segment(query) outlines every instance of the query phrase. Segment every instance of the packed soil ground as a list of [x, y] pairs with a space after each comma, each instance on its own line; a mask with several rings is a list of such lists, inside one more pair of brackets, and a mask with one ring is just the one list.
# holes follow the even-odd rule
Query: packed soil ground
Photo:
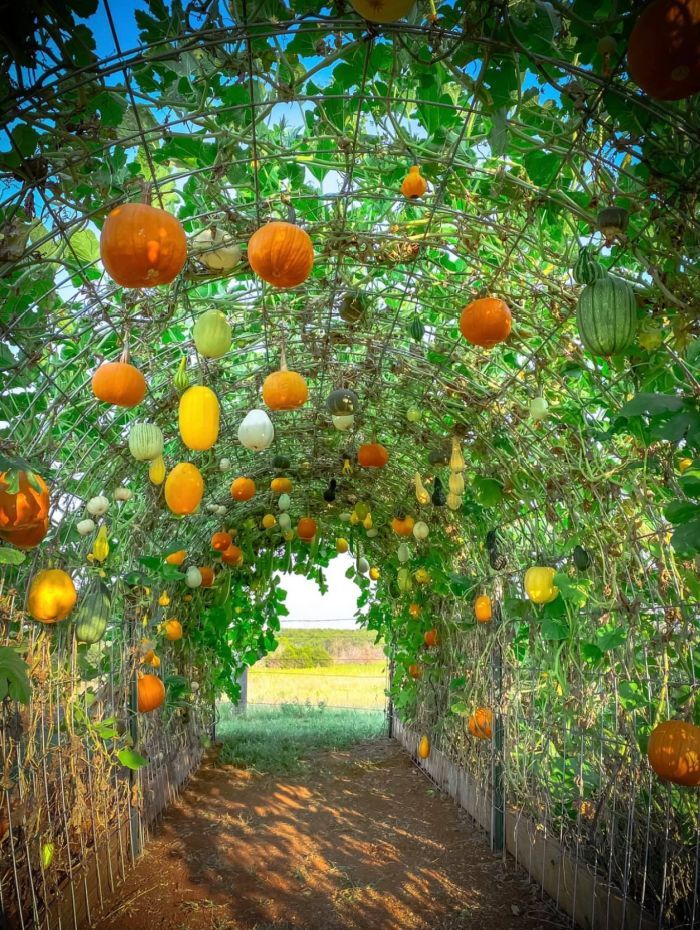
[[299, 776], [266, 776], [208, 760], [190, 781], [176, 805], [170, 808], [141, 860], [107, 903], [95, 925], [100, 930], [261, 930], [504, 930], [549, 930], [566, 926], [539, 897], [539, 892], [522, 873], [492, 855], [485, 837], [450, 799], [441, 795], [393, 740], [380, 739], [361, 743], [346, 751], [317, 753], [307, 773]]

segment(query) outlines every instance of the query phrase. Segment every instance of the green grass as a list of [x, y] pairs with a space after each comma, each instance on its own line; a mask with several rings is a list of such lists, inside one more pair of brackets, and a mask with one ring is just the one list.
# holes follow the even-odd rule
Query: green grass
[[386, 673], [384, 660], [366, 664], [347, 664], [309, 669], [289, 669], [269, 668], [258, 665], [250, 669], [248, 681], [248, 701], [253, 704], [282, 704], [286, 703], [319, 704], [343, 708], [359, 708], [383, 710], [385, 703]]
[[308, 763], [308, 757], [316, 751], [346, 749], [360, 741], [385, 735], [386, 723], [383, 711], [344, 710], [298, 705], [285, 705], [275, 708], [249, 708], [245, 715], [235, 715], [231, 704], [219, 704], [218, 709], [220, 717], [217, 727], [217, 738], [222, 744], [219, 758], [222, 762], [253, 769], [266, 774], [297, 773], [304, 770]]

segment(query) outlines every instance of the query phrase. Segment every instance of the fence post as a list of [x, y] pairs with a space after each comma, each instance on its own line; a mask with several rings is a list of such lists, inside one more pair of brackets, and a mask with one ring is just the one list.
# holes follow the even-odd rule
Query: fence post
[[504, 778], [504, 730], [502, 714], [502, 654], [499, 637], [502, 621], [501, 601], [502, 595], [502, 585], [499, 579], [495, 587], [494, 626], [495, 636], [491, 659], [494, 714], [492, 769], [492, 819], [491, 844], [493, 852], [502, 855], [505, 845], [505, 801]]
[[[129, 816], [131, 849], [132, 861], [140, 855], [142, 847], [141, 836], [141, 813], [138, 807], [133, 803], [136, 792], [139, 786], [141, 777], [140, 772], [129, 768]], [[139, 735], [138, 712], [138, 665], [134, 659], [132, 665], [129, 686], [128, 704], [129, 710], [129, 733], [132, 745], [136, 749], [138, 745]], [[132, 644], [136, 642], [137, 630], [136, 612], [133, 604], [128, 597], [125, 601], [125, 610], [128, 614], [129, 640]], [[142, 797], [142, 803], [146, 802]]]

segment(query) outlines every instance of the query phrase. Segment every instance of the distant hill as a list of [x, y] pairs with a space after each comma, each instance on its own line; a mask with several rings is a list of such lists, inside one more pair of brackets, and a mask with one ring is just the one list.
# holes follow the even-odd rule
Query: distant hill
[[261, 661], [258, 665], [273, 668], [315, 668], [337, 665], [358, 664], [363, 665], [384, 660], [383, 643], [374, 644], [375, 633], [364, 630], [339, 630], [318, 628], [313, 629], [285, 630], [278, 635], [279, 644], [276, 650]]

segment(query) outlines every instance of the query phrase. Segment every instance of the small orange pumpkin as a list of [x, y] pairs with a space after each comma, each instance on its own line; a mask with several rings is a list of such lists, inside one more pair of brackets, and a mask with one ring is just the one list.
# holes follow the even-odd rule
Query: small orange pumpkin
[[182, 565], [187, 556], [187, 550], [183, 549], [171, 553], [165, 557], [166, 563], [173, 565], [178, 566]]
[[267, 376], [262, 387], [262, 394], [263, 400], [271, 410], [290, 410], [295, 409], [304, 404], [308, 398], [308, 388], [305, 380], [299, 373], [288, 370], [284, 348], [281, 353], [281, 360], [280, 369]]
[[145, 397], [147, 386], [143, 374], [134, 366], [124, 359], [116, 362], [105, 362], [99, 366], [93, 375], [91, 383], [93, 393], [102, 402], [126, 408], [132, 408], [138, 405]]
[[204, 494], [204, 483], [201, 473], [195, 465], [186, 462], [177, 464], [168, 475], [165, 482], [164, 494], [166, 503], [170, 510], [177, 515], [185, 515], [190, 514], [197, 510]]
[[255, 495], [256, 489], [254, 481], [250, 478], [241, 476], [236, 478], [232, 483], [230, 489], [231, 497], [235, 500], [242, 502], [248, 501]]
[[421, 197], [427, 192], [427, 181], [421, 176], [419, 165], [413, 165], [410, 169], [401, 186], [401, 191], [404, 197], [411, 199], [416, 199]]
[[207, 588], [212, 586], [214, 579], [214, 572], [213, 568], [206, 566], [199, 566], [199, 570], [201, 577], [201, 587]]
[[222, 563], [233, 566], [243, 564], [244, 559], [242, 550], [234, 544], [232, 544], [221, 554]]
[[33, 578], [30, 585], [27, 598], [27, 610], [32, 618], [42, 623], [51, 624], [64, 620], [71, 612], [77, 600], [77, 592], [70, 576], [65, 571], [58, 569], [46, 569], [38, 572]]
[[487, 595], [480, 595], [475, 599], [474, 606], [474, 611], [476, 619], [479, 623], [484, 623], [492, 621], [492, 605], [490, 597]]
[[422, 611], [422, 606], [415, 602], [414, 602], [409, 605], [409, 613], [412, 619], [417, 619], [421, 617]]
[[179, 221], [169, 213], [142, 203], [127, 203], [114, 208], [107, 216], [100, 236], [100, 253], [103, 264], [107, 272], [118, 285], [131, 288], [151, 287], [171, 283], [184, 266], [187, 254], [187, 245], [184, 230]]
[[182, 624], [176, 618], [171, 618], [165, 622], [163, 628], [166, 639], [171, 642], [181, 640], [183, 636], [183, 631]]
[[137, 682], [138, 712], [145, 713], [151, 712], [161, 706], [165, 699], [165, 687], [162, 681], [158, 676], [151, 674], [140, 674]]
[[211, 538], [211, 545], [215, 550], [223, 552], [231, 546], [232, 542], [232, 537], [230, 533], [220, 531], [214, 533]]
[[655, 0], [644, 7], [636, 21], [629, 38], [627, 50], [628, 72], [633, 81], [652, 98], [659, 100], [680, 100], [691, 96], [700, 90], [700, 2], [696, 0]]
[[439, 645], [439, 635], [436, 629], [432, 629], [425, 632], [424, 637], [424, 643], [426, 647], [431, 648]]
[[417, 680], [421, 678], [423, 674], [423, 670], [421, 665], [415, 663], [408, 666], [408, 673], [413, 680]]
[[415, 524], [415, 520], [412, 516], [399, 513], [392, 520], [391, 526], [393, 530], [397, 535], [406, 537], [411, 535]]
[[362, 467], [373, 468], [383, 468], [387, 464], [389, 457], [388, 451], [382, 444], [374, 442], [362, 445], [359, 449], [357, 454], [358, 462]]
[[[43, 522], [48, 516], [50, 502], [48, 489], [43, 479], [36, 473], [30, 473], [37, 487], [30, 483], [28, 472], [20, 471], [16, 473], [0, 472], [0, 531], [13, 531], [31, 528]], [[13, 493], [11, 489], [16, 474], [17, 492]]]
[[477, 299], [463, 309], [460, 319], [460, 330], [465, 339], [474, 345], [486, 348], [491, 348], [507, 339], [511, 331], [512, 321], [511, 311], [502, 299], [486, 297]]
[[254, 272], [267, 282], [278, 288], [291, 288], [303, 283], [309, 276], [313, 267], [314, 256], [312, 243], [308, 234], [294, 223], [279, 221], [272, 221], [258, 229], [251, 237], [248, 244], [248, 261]]
[[683, 786], [694, 787], [700, 785], [700, 727], [681, 720], [670, 720], [661, 723], [656, 726], [649, 737], [647, 755], [652, 768], [661, 779]]
[[491, 739], [492, 735], [492, 728], [493, 716], [492, 711], [488, 708], [482, 707], [478, 707], [474, 713], [469, 717], [468, 724], [469, 733], [477, 739]]
[[297, 533], [300, 539], [305, 542], [311, 542], [315, 536], [317, 531], [317, 525], [315, 519], [308, 517], [302, 517], [299, 521], [297, 527]]
[[288, 493], [293, 489], [293, 483], [288, 477], [276, 477], [271, 480], [270, 487], [271, 491], [276, 494]]

